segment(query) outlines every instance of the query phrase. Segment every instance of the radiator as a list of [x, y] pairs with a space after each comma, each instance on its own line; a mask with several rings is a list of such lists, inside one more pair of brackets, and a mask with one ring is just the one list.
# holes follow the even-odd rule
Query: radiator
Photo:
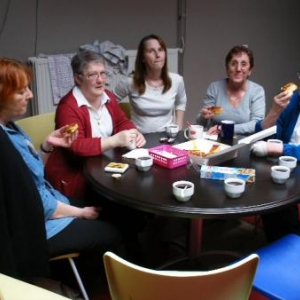
[[[33, 75], [33, 81], [31, 86], [34, 97], [31, 103], [31, 109], [32, 115], [51, 112], [55, 111], [58, 102], [57, 99], [57, 95], [54, 95], [53, 90], [53, 85], [51, 81], [51, 77], [49, 67], [49, 61], [48, 57], [31, 57], [27, 60], [32, 69]], [[180, 49], [174, 48], [176, 49], [168, 49], [168, 61], [169, 71], [176, 73], [178, 73], [178, 54]], [[136, 50], [127, 50], [126, 54], [128, 58], [128, 74], [130, 74], [134, 69], [135, 60], [136, 56]], [[108, 89], [111, 91], [118, 82], [124, 75], [120, 74], [114, 74], [108, 78]], [[66, 81], [66, 85], [65, 89], [67, 93], [73, 86], [73, 82], [70, 78], [72, 77], [72, 73], [70, 68], [69, 81]], [[63, 93], [59, 96], [62, 97]]]
[[33, 100], [31, 102], [31, 111], [33, 115], [55, 111], [55, 107], [53, 99], [53, 95], [51, 83], [49, 67], [47, 58], [43, 58], [31, 57], [29, 60], [29, 64], [31, 65], [33, 73], [33, 79], [31, 88], [34, 96]]

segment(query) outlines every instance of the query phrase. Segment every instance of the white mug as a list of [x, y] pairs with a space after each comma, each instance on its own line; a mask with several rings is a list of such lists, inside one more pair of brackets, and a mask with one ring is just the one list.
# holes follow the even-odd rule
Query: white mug
[[179, 130], [179, 126], [176, 124], [170, 124], [166, 126], [165, 129], [166, 133], [168, 137], [172, 138], [176, 137], [176, 134], [177, 136]]
[[203, 138], [203, 126], [201, 125], [189, 125], [189, 127], [184, 130], [184, 137], [187, 139], [192, 140], [199, 139]]
[[128, 150], [132, 150], [136, 148], [136, 141], [135, 140], [131, 140], [129, 145], [126, 147]]
[[222, 120], [220, 125], [218, 125], [218, 129], [220, 130], [220, 138], [226, 140], [232, 140], [234, 136], [234, 130], [235, 122], [231, 120]]

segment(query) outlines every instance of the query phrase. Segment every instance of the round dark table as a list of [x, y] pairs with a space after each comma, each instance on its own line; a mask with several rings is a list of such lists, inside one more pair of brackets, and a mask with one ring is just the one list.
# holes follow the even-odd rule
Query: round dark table
[[[287, 182], [283, 185], [272, 183], [270, 175], [270, 169], [272, 165], [277, 164], [278, 158], [258, 158], [250, 155], [249, 145], [239, 149], [237, 157], [221, 164], [225, 166], [252, 168], [256, 169], [256, 179], [254, 183], [247, 183], [245, 193], [239, 199], [231, 199], [226, 196], [222, 180], [201, 179], [199, 173], [191, 166], [183, 166], [173, 169], [168, 169], [154, 164], [149, 172], [139, 172], [135, 167], [131, 167], [124, 173], [119, 181], [113, 179], [110, 173], [104, 172], [104, 167], [111, 161], [119, 162], [127, 150], [121, 148], [108, 151], [102, 156], [89, 158], [86, 163], [84, 172], [87, 179], [94, 190], [111, 200], [144, 211], [167, 216], [190, 218], [191, 224], [190, 255], [194, 257], [198, 255], [201, 245], [202, 220], [208, 218], [226, 218], [267, 213], [297, 202], [300, 198], [300, 167], [296, 167]], [[183, 203], [176, 200], [172, 193], [172, 183], [179, 180], [187, 180], [195, 183], [195, 192], [190, 201]], [[143, 148], [149, 148], [159, 145], [159, 138], [165, 136], [164, 132], [144, 135], [148, 143]], [[176, 138], [175, 144], [185, 141], [181, 131]]]

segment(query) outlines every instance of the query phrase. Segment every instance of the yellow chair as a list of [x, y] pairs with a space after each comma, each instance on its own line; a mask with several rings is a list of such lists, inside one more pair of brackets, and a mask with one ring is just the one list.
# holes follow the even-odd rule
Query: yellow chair
[[259, 259], [258, 255], [252, 254], [240, 261], [219, 269], [208, 271], [157, 271], [138, 266], [129, 262], [110, 252], [104, 253], [104, 262], [110, 293], [112, 300], [129, 300], [133, 299], [140, 300], [156, 300], [160, 299], [167, 300], [197, 300], [201, 299], [210, 300], [222, 300], [226, 299], [235, 300], [248, 300]]
[[19, 125], [31, 138], [36, 149], [39, 149], [40, 145], [44, 140], [46, 136], [54, 130], [55, 126], [54, 120], [55, 114], [55, 112], [53, 112], [49, 113], [41, 114], [21, 119], [17, 120], [15, 123]]
[[70, 299], [65, 297], [47, 290], [28, 283], [22, 281], [0, 273], [0, 299], [3, 300], [61, 300], [65, 300]]
[[129, 120], [131, 118], [131, 114], [130, 109], [131, 111], [131, 106], [129, 102], [120, 102], [119, 105]]

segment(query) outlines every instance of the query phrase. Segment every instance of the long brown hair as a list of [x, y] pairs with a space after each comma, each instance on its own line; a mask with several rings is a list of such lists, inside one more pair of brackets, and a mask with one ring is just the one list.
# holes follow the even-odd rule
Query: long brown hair
[[12, 59], [4, 58], [0, 58], [0, 109], [4, 103], [17, 91], [25, 87], [32, 82], [32, 73], [28, 67], [24, 64], [16, 60]]
[[140, 42], [138, 47], [137, 54], [135, 62], [135, 68], [133, 76], [133, 84], [136, 89], [137, 89], [139, 94], [144, 94], [146, 88], [145, 83], [146, 69], [144, 61], [144, 57], [145, 43], [149, 40], [153, 39], [157, 40], [162, 48], [164, 49], [165, 53], [165, 63], [162, 69], [161, 77], [163, 81], [164, 85], [163, 93], [167, 92], [171, 87], [172, 83], [171, 79], [168, 73], [167, 52], [166, 44], [162, 38], [154, 34], [150, 34], [150, 35], [144, 37]]

